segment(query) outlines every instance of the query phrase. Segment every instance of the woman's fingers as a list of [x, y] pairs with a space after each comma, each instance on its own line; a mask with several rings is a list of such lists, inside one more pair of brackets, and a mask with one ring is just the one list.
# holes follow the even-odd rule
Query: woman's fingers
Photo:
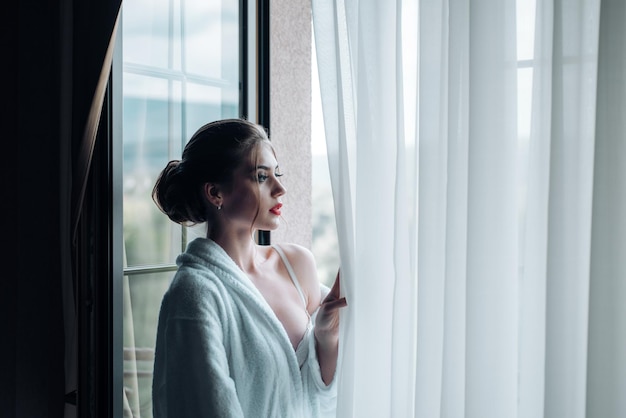
[[330, 301], [324, 303], [325, 308], [333, 310], [334, 309], [338, 309], [347, 306], [347, 301], [345, 297], [342, 297], [342, 298]]

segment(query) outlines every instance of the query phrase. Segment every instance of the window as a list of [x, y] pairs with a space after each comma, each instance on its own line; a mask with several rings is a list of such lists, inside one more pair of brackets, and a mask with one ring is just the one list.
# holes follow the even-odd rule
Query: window
[[[151, 191], [158, 174], [169, 160], [179, 158], [187, 139], [202, 124], [215, 119], [243, 116], [269, 127], [269, 0], [213, 0], [202, 2], [184, 2], [167, 0], [162, 4], [140, 0], [124, 2], [121, 32], [121, 61], [123, 109], [123, 217], [124, 274], [121, 280], [123, 313], [117, 323], [123, 323], [123, 389], [113, 391], [124, 395], [123, 405], [126, 415], [152, 417], [151, 388], [155, 335], [161, 299], [175, 271], [175, 258], [195, 236], [204, 235], [203, 227], [182, 228], [174, 224], [158, 211], [151, 198]], [[310, 139], [309, 95], [302, 87], [310, 81], [310, 67], [275, 65], [272, 69], [272, 140], [281, 141], [281, 165], [294, 163], [290, 198], [302, 211], [291, 210], [291, 216], [300, 216], [310, 209], [310, 179], [299, 163], [309, 155]], [[310, 16], [303, 12], [302, 4], [285, 3], [272, 16], [272, 35], [273, 59], [282, 62], [285, 58], [310, 52], [310, 33], [301, 25], [310, 24]], [[313, 246], [320, 248], [316, 226], [319, 222], [313, 219], [313, 232], [306, 222], [287, 222], [282, 231], [288, 235], [282, 238], [307, 245], [307, 234], [313, 234]], [[338, 261], [331, 261], [328, 275], [320, 271], [320, 279], [325, 282], [336, 273]], [[334, 228], [334, 219], [324, 217], [322, 231]], [[323, 248], [325, 253], [338, 259], [336, 245]], [[325, 155], [318, 155], [315, 159], [322, 162], [321, 176], [325, 178]], [[269, 237], [262, 233], [259, 237], [261, 244]], [[294, 32], [294, 24], [304, 28]], [[314, 176], [320, 176], [320, 170], [314, 170]]]
[[202, 125], [211, 120], [243, 116], [250, 111], [243, 88], [248, 84], [245, 71], [247, 38], [242, 32], [242, 21], [248, 11], [246, 3], [238, 0], [218, 0], [199, 2], [131, 0], [123, 3], [122, 33], [123, 157], [123, 206], [124, 276], [123, 281], [124, 411], [135, 416], [152, 417], [151, 392], [153, 360], [157, 321], [161, 299], [175, 271], [175, 257], [185, 248], [188, 241], [204, 232], [193, 228], [184, 228], [174, 224], [158, 210], [150, 196], [156, 177], [170, 159], [179, 159], [187, 139]]

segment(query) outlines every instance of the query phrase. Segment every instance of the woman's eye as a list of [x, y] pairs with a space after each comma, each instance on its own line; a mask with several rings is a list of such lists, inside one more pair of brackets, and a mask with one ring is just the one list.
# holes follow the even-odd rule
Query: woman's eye
[[258, 182], [262, 183], [263, 182], [267, 180], [268, 178], [268, 176], [263, 174], [258, 174], [257, 177]]

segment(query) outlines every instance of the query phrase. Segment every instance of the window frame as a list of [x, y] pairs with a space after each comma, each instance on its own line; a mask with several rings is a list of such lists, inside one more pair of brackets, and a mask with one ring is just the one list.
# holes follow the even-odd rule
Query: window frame
[[[123, 73], [122, 34], [117, 34], [113, 62], [102, 113], [97, 141], [90, 173], [90, 183], [85, 197], [86, 205], [77, 238], [82, 269], [78, 277], [85, 277], [84, 283], [78, 283], [78, 300], [86, 302], [80, 304], [78, 329], [79, 347], [79, 359], [78, 390], [76, 401], [79, 416], [87, 417], [104, 415], [115, 417], [123, 417], [123, 275], [143, 273], [157, 269], [175, 270], [175, 266], [148, 266], [123, 269], [123, 138], [122, 133], [123, 111], [122, 77]], [[270, 123], [270, 111], [269, 0], [240, 0], [240, 18], [240, 114], [250, 120], [259, 123], [269, 129]], [[269, 232], [260, 234], [259, 239], [269, 241]]]

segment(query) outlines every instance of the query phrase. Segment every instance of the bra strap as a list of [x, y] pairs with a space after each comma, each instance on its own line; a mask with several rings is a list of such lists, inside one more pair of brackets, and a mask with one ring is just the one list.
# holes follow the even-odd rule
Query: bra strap
[[305, 312], [306, 310], [308, 316], [307, 302], [298, 280], [293, 269], [284, 252], [280, 246], [274, 244], [272, 246], [277, 252], [281, 258], [287, 270], [289, 275], [299, 294], [302, 300], [305, 307]]

